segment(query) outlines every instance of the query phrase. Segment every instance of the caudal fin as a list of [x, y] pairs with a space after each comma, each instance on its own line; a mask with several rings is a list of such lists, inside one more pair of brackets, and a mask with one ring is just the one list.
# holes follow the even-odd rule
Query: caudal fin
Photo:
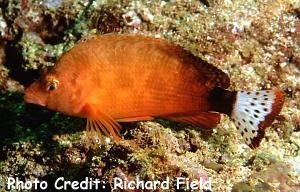
[[252, 148], [258, 147], [265, 133], [265, 128], [271, 125], [275, 118], [280, 112], [282, 108], [284, 100], [284, 96], [282, 91], [276, 90], [264, 90], [260, 91], [241, 91], [237, 92], [235, 102], [232, 111], [231, 116], [237, 128], [247, 144]]

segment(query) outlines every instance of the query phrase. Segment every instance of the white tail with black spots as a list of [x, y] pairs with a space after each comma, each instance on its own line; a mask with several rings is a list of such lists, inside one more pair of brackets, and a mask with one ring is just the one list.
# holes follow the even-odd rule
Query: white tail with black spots
[[283, 103], [283, 95], [281, 91], [267, 90], [261, 91], [241, 91], [237, 92], [236, 98], [236, 102], [234, 104], [231, 116], [238, 130], [247, 144], [252, 148], [257, 147], [264, 135], [265, 128], [271, 124], [277, 114], [279, 113]]

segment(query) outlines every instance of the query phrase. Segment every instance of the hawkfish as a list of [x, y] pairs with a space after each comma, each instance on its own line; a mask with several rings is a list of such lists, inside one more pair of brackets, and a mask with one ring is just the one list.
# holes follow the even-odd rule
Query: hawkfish
[[117, 142], [122, 138], [120, 133], [121, 127], [120, 122], [146, 121], [155, 118], [160, 118], [189, 124], [204, 129], [213, 129], [220, 121], [221, 114], [226, 114], [231, 118], [246, 144], [252, 148], [258, 147], [264, 136], [266, 127], [270, 126], [283, 107], [284, 93], [280, 90], [238, 91], [229, 91], [230, 79], [228, 75], [215, 66], [194, 55], [181, 46], [165, 40], [140, 35], [112, 34], [95, 36], [79, 42], [75, 46], [60, 57], [52, 69], [26, 88], [24, 97], [26, 102], [36, 104], [69, 115], [87, 119], [86, 129], [97, 140], [103, 141], [105, 135]]

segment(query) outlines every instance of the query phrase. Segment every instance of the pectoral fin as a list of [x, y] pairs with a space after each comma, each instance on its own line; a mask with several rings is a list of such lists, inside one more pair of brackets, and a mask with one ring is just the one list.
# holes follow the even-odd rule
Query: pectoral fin
[[164, 118], [180, 122], [182, 122], [194, 125], [195, 126], [206, 129], [210, 129], [216, 127], [218, 123], [219, 125], [220, 119], [220, 115], [219, 113], [207, 112], [195, 112], [197, 113], [183, 114], [176, 114], [162, 117]]
[[87, 116], [87, 122], [86, 126], [87, 132], [93, 139], [102, 143], [104, 142], [104, 136], [110, 137], [111, 138], [115, 140], [113, 141], [119, 141], [121, 140], [120, 131], [122, 127], [113, 118], [97, 109], [95, 105], [91, 104], [86, 104], [84, 107], [82, 112]]

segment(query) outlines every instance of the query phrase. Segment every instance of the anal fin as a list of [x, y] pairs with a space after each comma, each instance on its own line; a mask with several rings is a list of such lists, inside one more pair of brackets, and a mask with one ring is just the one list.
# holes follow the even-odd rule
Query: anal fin
[[150, 116], [137, 116], [135, 117], [131, 117], [127, 118], [117, 119], [117, 122], [126, 122], [141, 121], [146, 121], [151, 120], [154, 118]]
[[180, 122], [186, 123], [202, 128], [207, 129], [211, 129], [215, 127], [219, 124], [220, 120], [220, 115], [219, 113], [207, 112], [194, 112], [196, 113], [182, 114], [177, 114], [165, 116], [163, 118]]

